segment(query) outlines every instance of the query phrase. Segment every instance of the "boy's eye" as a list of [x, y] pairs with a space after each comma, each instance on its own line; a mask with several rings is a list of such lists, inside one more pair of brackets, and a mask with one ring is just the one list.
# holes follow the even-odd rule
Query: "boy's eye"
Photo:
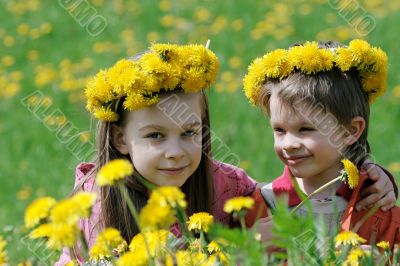
[[165, 136], [161, 133], [159, 132], [152, 132], [154, 133], [147, 134], [145, 137], [145, 138], [156, 139], [161, 139]]
[[194, 130], [188, 130], [184, 132], [183, 135], [183, 136], [187, 137], [191, 137], [197, 134], [198, 131]]
[[280, 134], [284, 133], [284, 130], [281, 128], [274, 128], [274, 132], [278, 134]]
[[313, 131], [316, 129], [309, 127], [301, 127], [300, 130], [301, 131], [305, 132], [308, 131]]

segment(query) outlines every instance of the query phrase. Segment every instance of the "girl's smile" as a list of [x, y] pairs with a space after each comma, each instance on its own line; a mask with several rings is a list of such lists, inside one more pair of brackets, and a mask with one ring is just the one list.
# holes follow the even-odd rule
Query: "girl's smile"
[[189, 165], [185, 165], [187, 166], [179, 167], [163, 168], [158, 169], [163, 173], [167, 175], [169, 175], [173, 176], [178, 175], [184, 172], [185, 169], [189, 167]]
[[164, 105], [176, 106], [176, 109], [170, 112], [166, 112], [163, 108], [157, 105], [152, 106], [127, 113], [122, 127], [123, 133], [120, 138], [121, 145], [118, 147], [121, 153], [129, 154], [136, 171], [142, 175], [145, 179], [158, 186], [176, 186], [181, 187], [196, 170], [200, 164], [202, 153], [202, 120], [201, 93], [196, 93], [186, 94], [182, 93], [170, 98], [167, 96], [162, 96], [161, 100]]

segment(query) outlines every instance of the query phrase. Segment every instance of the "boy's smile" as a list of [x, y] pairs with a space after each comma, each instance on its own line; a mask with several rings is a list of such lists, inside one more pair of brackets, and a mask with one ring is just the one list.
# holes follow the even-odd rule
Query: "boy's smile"
[[323, 135], [316, 125], [318, 121], [311, 121], [304, 115], [305, 111], [299, 109], [296, 105], [296, 111], [284, 104], [278, 97], [273, 94], [270, 100], [270, 120], [271, 126], [274, 132], [274, 145], [275, 151], [283, 163], [288, 166], [293, 176], [301, 179], [299, 183], [304, 183], [302, 187], [316, 189], [339, 175], [339, 172], [342, 168], [340, 161], [341, 155], [337, 147], [332, 144], [328, 135]]

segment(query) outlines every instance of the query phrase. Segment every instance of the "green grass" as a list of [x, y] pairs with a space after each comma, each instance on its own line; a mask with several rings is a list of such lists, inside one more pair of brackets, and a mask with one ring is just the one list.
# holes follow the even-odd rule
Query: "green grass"
[[[240, 159], [250, 175], [260, 181], [270, 180], [280, 174], [283, 166], [273, 153], [273, 140], [267, 118], [248, 104], [241, 91], [241, 80], [251, 59], [264, 54], [268, 48], [286, 47], [295, 41], [314, 40], [319, 32], [328, 28], [347, 27], [350, 33], [350, 38], [357, 37], [352, 27], [334, 9], [324, 2], [318, 1], [216, 1], [173, 0], [164, 2], [170, 3], [171, 9], [167, 11], [160, 10], [158, 1], [149, 0], [145, 1], [92, 1], [93, 5], [99, 14], [107, 20], [108, 24], [104, 32], [95, 37], [90, 36], [69, 13], [58, 4], [63, 1], [40, 1], [37, 11], [28, 11], [20, 15], [10, 12], [8, 6], [19, 1], [1, 0], [0, 5], [0, 61], [4, 56], [11, 55], [15, 58], [15, 63], [8, 67], [0, 66], [0, 77], [19, 69], [23, 74], [18, 93], [10, 98], [0, 96], [1, 101], [0, 108], [0, 181], [0, 234], [6, 235], [12, 265], [34, 256], [20, 239], [27, 233], [22, 230], [24, 208], [35, 198], [45, 195], [61, 198], [67, 195], [73, 186], [75, 166], [79, 161], [53, 133], [20, 102], [23, 98], [37, 90], [52, 98], [51, 110], [60, 109], [69, 121], [80, 131], [93, 131], [94, 126], [84, 108], [84, 102], [70, 100], [82, 95], [82, 89], [62, 92], [59, 79], [39, 89], [35, 84], [35, 66], [51, 63], [60, 75], [59, 64], [65, 58], [76, 64], [87, 58], [93, 59], [93, 66], [85, 70], [78, 68], [74, 70], [74, 77], [85, 77], [94, 74], [98, 69], [110, 66], [118, 59], [141, 51], [149, 46], [148, 33], [158, 32], [158, 42], [191, 42], [204, 43], [211, 38], [211, 47], [221, 60], [221, 74], [226, 71], [233, 73], [233, 78], [227, 81], [218, 80], [223, 89], [221, 93], [213, 89], [209, 94], [212, 128], [216, 135], [223, 140]], [[376, 19], [376, 29], [366, 37], [369, 41], [387, 51], [390, 61], [390, 68], [388, 92], [373, 105], [370, 126], [370, 141], [374, 156], [379, 163], [386, 167], [400, 161], [400, 141], [398, 137], [398, 124], [400, 120], [399, 96], [395, 97], [392, 92], [393, 88], [400, 84], [400, 77], [397, 71], [400, 67], [398, 27], [400, 20], [399, 10], [382, 1], [384, 15], [378, 13], [379, 7], [367, 11]], [[257, 24], [264, 20], [263, 29], [274, 21], [281, 21], [277, 29], [290, 25], [292, 33], [284, 36], [263, 34], [258, 40], [250, 37]], [[33, 40], [28, 37], [18, 35], [17, 28], [22, 22], [36, 28], [45, 22], [51, 23], [52, 32]], [[94, 43], [111, 42], [114, 48], [100, 54], [93, 50]], [[204, 21], [196, 21], [196, 10], [201, 7], [206, 8], [211, 15]], [[243, 64], [236, 69], [229, 66], [229, 59], [233, 56], [239, 56]], [[165, 15], [175, 16], [174, 26], [164, 27], [161, 22]], [[133, 39], [127, 43], [122, 40], [121, 33], [125, 29], [133, 30]], [[36, 50], [40, 53], [37, 61], [27, 60], [29, 50]], [[227, 25], [218, 30], [212, 25], [219, 19], [226, 19]], [[237, 18], [243, 21], [243, 29], [235, 30], [231, 25]], [[14, 36], [15, 44], [11, 46], [4, 46], [5, 36]], [[399, 181], [400, 169], [392, 167], [393, 173]], [[282, 2], [285, 10], [280, 12], [273, 11]], [[24, 7], [35, 1], [20, 1]], [[119, 2], [124, 6], [121, 12], [116, 11]], [[237, 87], [234, 92], [227, 92], [228, 86]], [[334, 19], [328, 23], [325, 18], [328, 14]], [[307, 10], [301, 14], [293, 10]], [[98, 6], [93, 3], [105, 2]], [[267, 12], [269, 21], [265, 22]], [[347, 42], [348, 38], [340, 41]]]

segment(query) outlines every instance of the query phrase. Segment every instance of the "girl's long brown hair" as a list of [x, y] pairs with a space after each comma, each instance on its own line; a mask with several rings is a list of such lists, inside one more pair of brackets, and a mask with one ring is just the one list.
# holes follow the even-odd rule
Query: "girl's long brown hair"
[[[214, 184], [211, 166], [211, 148], [210, 125], [207, 96], [203, 91], [201, 98], [202, 112], [202, 155], [199, 167], [196, 170], [188, 179], [180, 189], [185, 193], [188, 204], [187, 213], [189, 215], [199, 211], [211, 212], [211, 206], [214, 195]], [[139, 231], [138, 227], [132, 216], [126, 203], [118, 187], [112, 186], [105, 186], [100, 189], [102, 225], [106, 227], [113, 227], [119, 230], [126, 241], [129, 242]], [[109, 161], [113, 159], [122, 158], [130, 160], [129, 155], [123, 155], [114, 147], [111, 140], [113, 123], [100, 121], [97, 130], [97, 155], [96, 166], [92, 174], [95, 175], [99, 169]], [[138, 212], [143, 208], [148, 199], [148, 190], [139, 180], [135, 175], [127, 178], [126, 184], [126, 188]], [[123, 111], [121, 106], [115, 106], [120, 116], [117, 126], [121, 124], [121, 120], [123, 120]]]

